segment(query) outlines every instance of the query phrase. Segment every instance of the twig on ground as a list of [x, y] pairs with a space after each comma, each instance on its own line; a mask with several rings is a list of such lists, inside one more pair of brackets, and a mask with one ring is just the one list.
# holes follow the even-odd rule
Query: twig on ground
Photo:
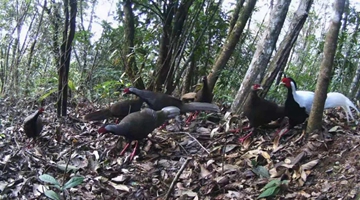
[[191, 159], [192, 158], [187, 158], [175, 176], [165, 196], [165, 200], [168, 200], [173, 189], [175, 185], [175, 181], [176, 183], [178, 179], [187, 165]]
[[195, 137], [193, 137], [190, 133], [186, 132], [175, 132], [171, 134], [186, 134], [196, 141], [203, 150], [204, 148], [204, 152], [205, 151], [210, 155], [209, 149], [208, 151]]

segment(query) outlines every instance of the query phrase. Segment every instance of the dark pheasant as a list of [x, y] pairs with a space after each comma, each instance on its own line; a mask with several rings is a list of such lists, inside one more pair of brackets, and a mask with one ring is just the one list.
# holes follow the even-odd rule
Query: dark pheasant
[[133, 140], [136, 140], [135, 148], [131, 154], [130, 160], [132, 160], [138, 147], [138, 141], [143, 139], [156, 128], [163, 124], [167, 120], [176, 116], [180, 114], [180, 110], [176, 107], [171, 106], [169, 107], [165, 107], [159, 111], [151, 110], [153, 109], [146, 108], [140, 111], [132, 113], [123, 118], [121, 122], [117, 125], [105, 125], [101, 127], [97, 132], [102, 133], [110, 132], [116, 135], [120, 135], [125, 137], [128, 141], [126, 145], [120, 154], [122, 156]]
[[257, 93], [258, 91], [263, 89], [261, 85], [257, 84], [254, 84], [251, 89], [251, 93], [244, 106], [244, 115], [248, 118], [249, 122], [249, 126], [244, 128], [245, 129], [252, 129], [250, 133], [243, 137], [239, 139], [239, 143], [244, 141], [254, 133], [259, 126], [265, 125], [271, 122], [272, 121], [278, 120], [282, 120], [285, 116], [285, 112], [284, 107], [280, 106], [279, 106], [275, 103], [265, 99], [259, 97]]
[[118, 120], [121, 120], [129, 114], [140, 110], [143, 103], [143, 100], [139, 99], [136, 99], [132, 100], [127, 100], [119, 102], [113, 104], [108, 108], [93, 112], [86, 115], [85, 115], [84, 119], [90, 121], [102, 120], [110, 118], [118, 118]]
[[25, 133], [29, 138], [33, 138], [33, 141], [39, 136], [43, 128], [43, 125], [41, 117], [39, 115], [43, 113], [44, 109], [42, 108], [41, 108], [29, 116], [25, 118], [23, 128]]

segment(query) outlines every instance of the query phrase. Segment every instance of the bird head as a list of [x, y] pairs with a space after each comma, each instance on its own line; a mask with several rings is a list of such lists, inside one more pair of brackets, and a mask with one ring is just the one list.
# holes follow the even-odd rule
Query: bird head
[[40, 114], [44, 112], [44, 108], [41, 107], [38, 111], [39, 114], [40, 112]]
[[123, 92], [125, 93], [123, 94], [129, 94], [130, 92], [130, 88], [125, 88]]
[[281, 80], [280, 84], [284, 85], [285, 87], [290, 88], [291, 86], [291, 79], [286, 77], [285, 77]]
[[203, 83], [205, 81], [207, 81], [207, 76], [203, 76], [202, 79]]
[[98, 129], [98, 133], [105, 133], [109, 131], [105, 128], [107, 126], [105, 125], [104, 125]]
[[281, 84], [288, 88], [291, 88], [291, 83], [293, 83], [295, 87], [296, 90], [297, 88], [296, 82], [291, 78], [289, 77], [285, 77], [281, 80], [280, 84]]
[[253, 92], [254, 91], [263, 90], [263, 87], [259, 84], [254, 84], [252, 87]]

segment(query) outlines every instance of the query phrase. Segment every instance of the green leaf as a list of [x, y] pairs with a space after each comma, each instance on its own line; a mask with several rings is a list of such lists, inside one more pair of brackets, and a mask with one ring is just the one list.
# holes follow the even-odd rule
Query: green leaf
[[43, 100], [49, 96], [53, 93], [57, 91], [57, 88], [53, 88], [55, 89], [52, 89], [43, 95], [39, 98], [39, 102]]
[[84, 177], [72, 177], [68, 182], [64, 184], [63, 189], [66, 189], [74, 187], [83, 183]]
[[65, 171], [66, 168], [66, 172], [70, 172], [71, 170], [75, 172], [78, 170], [79, 170], [79, 168], [72, 165], [62, 164], [57, 164], [57, 166], [60, 170]]
[[68, 86], [70, 90], [75, 91], [75, 85], [73, 81], [69, 80], [68, 82]]
[[52, 176], [47, 174], [41, 174], [43, 175], [39, 176], [39, 179], [45, 182], [50, 183], [54, 185], [60, 186], [59, 182]]
[[270, 178], [270, 173], [269, 172], [265, 167], [261, 166], [257, 166], [256, 168], [258, 173], [259, 173], [259, 175], [266, 178]]
[[271, 181], [264, 186], [263, 190], [265, 190], [271, 187], [279, 187], [280, 185], [280, 181], [281, 180], [275, 179]]
[[278, 187], [271, 187], [267, 189], [261, 193], [257, 199], [263, 198], [266, 197], [274, 196], [279, 192], [280, 188]]
[[255, 159], [252, 159], [251, 161], [251, 165], [254, 167], [258, 166], [257, 165], [257, 163]]
[[51, 190], [46, 190], [44, 194], [49, 198], [55, 200], [60, 200], [60, 196], [55, 192]]

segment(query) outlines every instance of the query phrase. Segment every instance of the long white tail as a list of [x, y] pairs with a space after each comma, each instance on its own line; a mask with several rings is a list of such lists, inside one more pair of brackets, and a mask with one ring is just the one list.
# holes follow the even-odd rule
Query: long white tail
[[327, 108], [342, 107], [344, 110], [346, 114], [347, 120], [349, 123], [349, 115], [353, 121], [355, 119], [352, 114], [350, 107], [356, 110], [357, 114], [359, 114], [360, 113], [359, 111], [349, 98], [342, 94], [337, 92], [331, 92], [327, 94], [327, 98], [325, 104], [325, 109]]

